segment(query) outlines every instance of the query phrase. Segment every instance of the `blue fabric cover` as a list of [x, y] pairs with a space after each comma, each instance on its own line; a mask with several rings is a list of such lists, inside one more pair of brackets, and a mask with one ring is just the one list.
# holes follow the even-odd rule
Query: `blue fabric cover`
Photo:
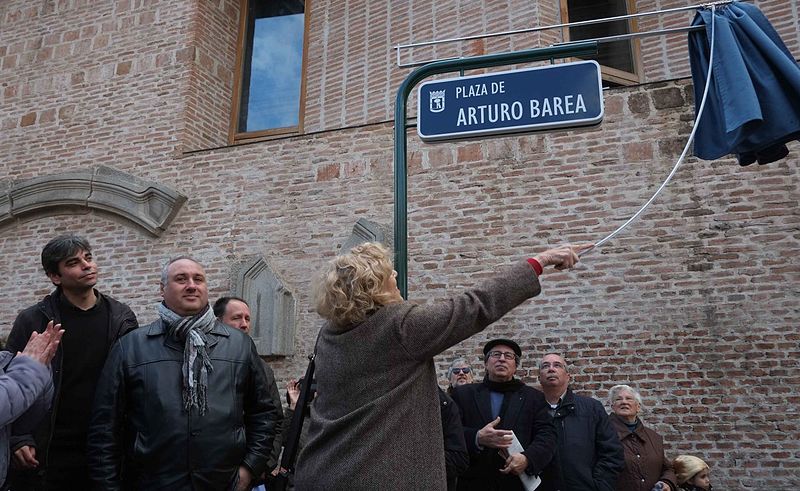
[[[800, 67], [763, 13], [754, 5], [738, 2], [717, 7], [714, 29], [715, 49], [712, 80], [704, 113], [698, 125], [694, 146], [695, 155], [703, 159], [712, 160], [735, 152], [742, 166], [758, 160], [761, 165], [781, 159], [789, 153], [784, 143], [800, 138]], [[689, 54], [694, 87], [695, 109], [696, 114], [702, 99], [709, 63], [712, 10], [701, 7], [692, 22], [693, 26], [705, 26], [705, 30], [689, 32]]]

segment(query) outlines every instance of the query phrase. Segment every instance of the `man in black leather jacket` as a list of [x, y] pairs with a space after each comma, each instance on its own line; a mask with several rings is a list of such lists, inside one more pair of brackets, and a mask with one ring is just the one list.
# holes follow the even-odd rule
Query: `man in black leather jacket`
[[56, 289], [41, 301], [22, 311], [14, 322], [6, 348], [13, 353], [23, 350], [33, 332], [43, 332], [50, 321], [60, 325], [65, 331], [52, 363], [55, 396], [49, 412], [31, 434], [15, 434], [10, 439], [10, 449], [13, 453], [14, 466], [8, 480], [12, 489], [21, 491], [34, 490], [62, 490], [67, 482], [73, 489], [86, 489], [89, 484], [86, 457], [86, 439], [91, 409], [90, 405], [100, 373], [113, 343], [121, 336], [139, 326], [136, 317], [128, 306], [94, 289], [98, 279], [98, 269], [92, 254], [92, 247], [85, 238], [70, 234], [55, 237], [43, 248], [41, 257], [44, 270]]
[[112, 349], [98, 385], [89, 433], [89, 471], [95, 488], [105, 490], [133, 489], [138, 490], [248, 490], [253, 477], [263, 474], [275, 434], [275, 423], [280, 417], [279, 408], [271, 401], [262, 362], [251, 339], [243, 332], [220, 323], [208, 305], [208, 293], [204, 268], [191, 258], [180, 257], [169, 262], [162, 273], [161, 291], [164, 300], [158, 307], [160, 319], [120, 339]]

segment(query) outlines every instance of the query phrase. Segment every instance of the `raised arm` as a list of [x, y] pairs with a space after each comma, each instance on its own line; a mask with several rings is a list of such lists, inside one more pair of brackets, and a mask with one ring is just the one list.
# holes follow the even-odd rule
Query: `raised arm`
[[397, 326], [397, 334], [400, 342], [411, 356], [421, 360], [429, 359], [470, 336], [481, 331], [527, 299], [539, 294], [541, 290], [537, 269], [553, 266], [557, 269], [569, 269], [578, 262], [578, 252], [592, 246], [588, 244], [580, 246], [563, 246], [545, 251], [529, 261], [521, 261], [502, 269], [494, 275], [448, 300], [434, 304], [412, 307]]

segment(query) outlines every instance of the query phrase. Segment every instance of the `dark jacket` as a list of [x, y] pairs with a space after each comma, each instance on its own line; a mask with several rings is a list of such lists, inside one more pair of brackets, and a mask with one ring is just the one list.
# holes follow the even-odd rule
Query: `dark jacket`
[[208, 334], [207, 348], [213, 367], [208, 374], [208, 411], [202, 416], [193, 408], [189, 413], [184, 409], [182, 397], [182, 369], [184, 344], [167, 335], [165, 325], [159, 320], [120, 339], [112, 349], [97, 388], [88, 441], [90, 475], [97, 489], [105, 491], [124, 489], [147, 490], [224, 490], [233, 487], [240, 465], [246, 465], [255, 477], [263, 473], [275, 435], [275, 423], [281, 416], [270, 398], [264, 369], [253, 342], [247, 334], [218, 322]]
[[457, 478], [467, 470], [469, 466], [469, 456], [464, 437], [463, 429], [458, 408], [454, 401], [441, 388], [439, 391], [439, 397], [441, 412], [445, 457], [445, 465], [448, 491], [454, 491], [456, 488]]
[[[54, 395], [53, 403], [48, 414], [35, 429], [33, 434], [13, 435], [10, 442], [12, 452], [25, 445], [36, 447], [36, 456], [40, 464], [35, 477], [32, 472], [21, 472], [13, 471], [10, 480], [15, 478], [14, 474], [20, 474], [20, 479], [26, 479], [25, 485], [19, 483], [15, 484], [14, 489], [24, 489], [34, 484], [27, 479], [40, 479], [47, 468], [47, 451], [53, 431], [53, 423], [57, 414], [62, 368], [62, 347], [59, 346], [51, 363], [53, 373]], [[7, 341], [6, 349], [12, 352], [22, 351], [34, 331], [41, 332], [45, 330], [48, 322], [52, 320], [56, 324], [61, 323], [61, 313], [59, 307], [61, 303], [61, 289], [58, 288], [38, 303], [21, 311], [15, 320]], [[95, 294], [107, 303], [109, 311], [109, 321], [107, 335], [107, 346], [109, 350], [115, 341], [121, 336], [137, 328], [138, 324], [136, 317], [128, 306], [95, 290]]]
[[470, 336], [482, 330], [519, 304], [539, 293], [540, 287], [533, 268], [524, 260], [507, 269], [483, 280], [477, 285], [449, 299], [422, 305], [406, 302], [388, 305], [380, 308], [360, 323], [340, 329], [327, 323], [320, 332], [316, 354], [317, 395], [312, 404], [308, 441], [299, 457], [295, 480], [299, 490], [442, 490], [447, 486], [436, 370], [433, 357]]
[[269, 396], [272, 401], [274, 406], [278, 409], [280, 418], [276, 422], [275, 435], [266, 465], [266, 474], [268, 475], [276, 468], [279, 463], [279, 459], [283, 443], [283, 432], [284, 416], [281, 398], [275, 379], [274, 373], [270, 366], [264, 360], [263, 364], [266, 378], [266, 383], [269, 388]]
[[573, 394], [569, 388], [554, 414], [554, 421], [558, 435], [558, 443], [555, 457], [542, 476], [542, 484], [536, 491], [614, 491], [617, 477], [624, 466], [623, 450], [616, 433], [611, 426], [604, 408], [600, 402], [594, 399]]
[[[505, 465], [505, 459], [500, 456], [497, 449], [491, 448], [479, 449], [476, 444], [476, 436], [478, 431], [493, 420], [491, 407], [490, 390], [483, 382], [456, 387], [453, 392], [453, 398], [460, 409], [466, 442], [470, 455], [470, 468], [459, 480], [458, 490], [506, 490], [523, 489], [518, 476], [501, 474], [499, 470]], [[534, 388], [522, 385], [519, 390], [510, 393], [508, 405], [497, 428], [502, 429], [513, 430], [524, 450], [523, 454], [529, 461], [525, 472], [530, 475], [539, 475], [551, 459], [555, 450], [556, 434], [550, 417], [547, 411], [547, 403], [542, 393]]]
[[669, 484], [672, 489], [676, 489], [677, 480], [672, 467], [672, 463], [665, 456], [662, 437], [651, 429], [644, 426], [641, 421], [632, 433], [622, 418], [613, 413], [608, 416], [612, 427], [616, 432], [624, 449], [625, 467], [618, 477], [615, 489], [619, 491], [650, 491], [658, 481], [663, 481]]

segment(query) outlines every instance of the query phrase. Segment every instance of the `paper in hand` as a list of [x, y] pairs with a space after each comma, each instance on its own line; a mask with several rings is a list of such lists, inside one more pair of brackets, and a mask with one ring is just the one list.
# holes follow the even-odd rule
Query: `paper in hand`
[[[537, 476], [533, 476], [523, 472], [519, 477], [526, 491], [534, 491], [541, 483], [541, 479]], [[508, 454], [521, 453], [525, 450], [512, 430], [513, 439], [511, 445], [507, 450]]]

